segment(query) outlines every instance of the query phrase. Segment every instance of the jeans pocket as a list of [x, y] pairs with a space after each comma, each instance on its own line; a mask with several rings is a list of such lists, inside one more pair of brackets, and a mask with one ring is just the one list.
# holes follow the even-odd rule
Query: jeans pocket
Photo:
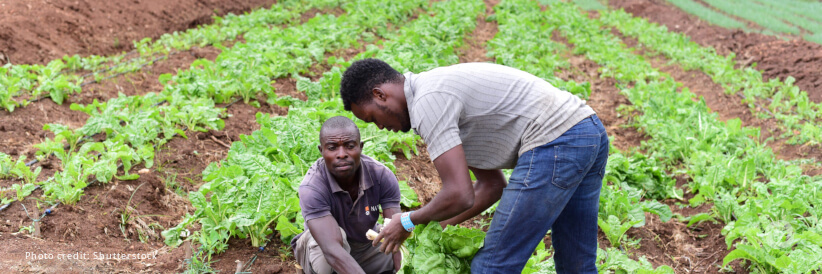
[[581, 182], [593, 165], [596, 159], [597, 153], [597, 145], [588, 145], [586, 146], [557, 146], [556, 150], [554, 168], [551, 183], [557, 187], [563, 189], [574, 187]]

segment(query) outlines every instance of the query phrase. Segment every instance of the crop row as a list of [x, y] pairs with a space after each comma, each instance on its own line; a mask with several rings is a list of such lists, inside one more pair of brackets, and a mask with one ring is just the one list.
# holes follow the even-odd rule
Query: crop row
[[733, 54], [721, 57], [712, 47], [702, 47], [691, 41], [687, 35], [668, 31], [666, 27], [651, 23], [642, 18], [633, 18], [623, 11], [611, 11], [602, 13], [602, 20], [608, 25], [616, 28], [629, 37], [634, 37], [649, 50], [662, 54], [688, 71], [697, 69], [712, 77], [715, 82], [723, 86], [728, 94], [740, 93], [744, 96], [743, 102], [749, 105], [751, 112], [767, 117], [768, 113], [760, 112], [756, 103], [770, 101], [766, 106], [784, 129], [782, 138], [789, 137], [789, 143], [817, 145], [822, 143], [822, 129], [818, 126], [822, 117], [822, 106], [810, 100], [806, 92], [793, 85], [795, 79], [789, 76], [784, 82], [777, 79], [763, 80], [761, 72], [751, 67], [739, 68]]
[[[92, 175], [99, 181], [106, 182], [116, 173], [119, 161], [125, 168], [126, 179], [136, 179], [136, 174], [128, 174], [129, 168], [141, 162], [151, 168], [155, 148], [186, 129], [193, 131], [222, 128], [220, 116], [224, 109], [214, 107], [215, 102], [221, 103], [226, 102], [237, 96], [247, 100], [262, 92], [276, 102], [272, 86], [272, 78], [286, 74], [303, 72], [316, 62], [322, 61], [324, 52], [350, 46], [356, 42], [356, 38], [371, 33], [366, 31], [370, 25], [378, 30], [380, 25], [374, 26], [365, 23], [384, 24], [389, 21], [400, 25], [417, 5], [405, 5], [406, 14], [389, 13], [386, 20], [364, 19], [328, 16], [318, 16], [302, 25], [283, 29], [261, 26], [246, 33], [246, 42], [224, 50], [214, 62], [202, 59], [195, 61], [189, 70], [180, 71], [176, 76], [164, 75], [159, 78], [164, 84], [164, 90], [158, 94], [150, 93], [143, 96], [123, 96], [104, 102], [96, 102], [87, 106], [73, 104], [72, 109], [87, 112], [90, 116], [84, 126], [74, 131], [59, 125], [47, 125], [47, 129], [54, 131], [56, 138], [37, 145], [39, 158], [53, 152], [61, 162], [64, 170], [42, 184], [49, 199], [70, 203], [76, 202], [82, 194], [83, 189]], [[90, 136], [102, 131], [106, 133], [106, 141], [80, 144], [81, 136]], [[372, 1], [344, 6], [350, 9], [371, 8], [376, 3]], [[264, 32], [275, 32], [278, 36], [263, 36]], [[116, 156], [102, 157], [113, 152]], [[98, 145], [112, 141], [112, 145]], [[329, 5], [340, 3], [324, 2]], [[325, 35], [332, 32], [339, 35]]]
[[723, 122], [687, 89], [677, 92], [681, 85], [670, 76], [655, 69], [646, 61], [624, 45], [620, 39], [611, 33], [605, 22], [589, 18], [572, 5], [554, 4], [548, 10], [553, 25], [559, 26], [560, 31], [574, 46], [574, 52], [585, 56], [603, 66], [604, 75], [617, 79], [624, 94], [641, 114], [635, 117], [638, 125], [650, 138], [640, 147], [665, 166], [665, 171], [686, 175], [691, 179], [687, 188], [697, 196], [687, 201], [693, 206], [713, 201], [713, 212], [709, 215], [700, 215], [699, 219], [712, 218], [726, 223], [723, 230], [728, 248], [736, 248], [724, 258], [723, 266], [736, 259], [743, 259], [752, 263], [751, 268], [765, 272], [807, 273], [822, 268], [822, 262], [817, 260], [822, 254], [822, 228], [818, 225], [821, 212], [818, 203], [822, 195], [818, 190], [822, 185], [822, 178], [802, 175], [801, 167], [777, 159], [769, 147], [757, 142], [759, 129], [742, 127], [739, 118]]
[[[146, 65], [165, 58], [174, 51], [184, 51], [196, 46], [201, 47], [211, 45], [222, 49], [223, 42], [232, 40], [252, 29], [273, 25], [286, 25], [298, 22], [301, 14], [312, 8], [328, 7], [335, 1], [309, 1], [290, 0], [278, 2], [269, 9], [261, 9], [242, 15], [229, 14], [224, 17], [214, 17], [214, 23], [185, 31], [165, 34], [156, 40], [147, 38], [134, 42], [133, 52], [109, 56], [92, 55], [83, 58], [78, 55], [68, 56], [52, 61], [45, 65], [31, 64], [6, 64], [0, 68], [0, 107], [10, 112], [17, 108], [46, 96], [60, 105], [69, 94], [81, 92], [86, 78], [93, 78], [95, 82], [107, 77], [138, 70]], [[80, 76], [81, 71], [90, 72]]]
[[773, 31], [777, 33], [785, 33], [797, 35], [801, 33], [798, 27], [788, 24], [778, 17], [773, 14], [771, 9], [765, 10], [765, 7], [749, 1], [744, 2], [735, 0], [702, 0], [715, 8], [730, 14], [747, 20], [755, 23], [761, 26], [767, 30]]
[[[134, 179], [137, 174], [127, 174], [131, 166], [141, 163], [150, 168], [153, 163], [154, 149], [167, 141], [176, 134], [184, 132], [181, 128], [200, 129], [204, 126], [217, 129], [222, 127], [222, 121], [218, 119], [224, 110], [215, 108], [213, 101], [196, 98], [190, 100], [180, 92], [164, 92], [158, 94], [150, 93], [145, 96], [118, 97], [102, 103], [95, 100], [92, 104], [85, 106], [73, 104], [71, 109], [85, 112], [91, 116], [82, 127], [74, 130], [60, 124], [48, 124], [43, 128], [54, 133], [55, 137], [35, 145], [37, 158], [41, 160], [54, 154], [61, 163], [62, 170], [43, 182], [35, 182], [41, 169], [39, 167], [32, 171], [25, 165], [25, 157], [21, 157], [11, 166], [1, 168], [0, 177], [16, 177], [22, 180], [24, 184], [15, 184], [9, 189], [4, 189], [0, 195], [4, 204], [16, 200], [21, 201], [39, 185], [43, 186], [47, 198], [66, 203], [73, 203], [79, 200], [92, 175], [99, 182], [108, 182], [118, 170], [118, 162], [126, 167], [124, 179]], [[293, 12], [279, 9], [274, 12], [261, 12], [256, 14], [265, 14], [269, 17], [290, 17]], [[85, 138], [99, 133], [106, 133], [106, 141], [83, 143]], [[14, 190], [15, 200], [10, 197], [10, 190]], [[28, 65], [11, 67], [15, 70]], [[0, 161], [0, 165], [6, 165], [8, 161]], [[61, 63], [59, 59], [50, 63]], [[211, 29], [216, 27], [205, 27], [204, 29]]]

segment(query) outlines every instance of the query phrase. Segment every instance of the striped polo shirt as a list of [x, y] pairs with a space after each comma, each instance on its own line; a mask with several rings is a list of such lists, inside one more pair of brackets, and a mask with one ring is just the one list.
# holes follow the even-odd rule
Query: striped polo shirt
[[565, 91], [559, 90], [544, 80], [521, 70], [491, 63], [464, 63], [435, 69], [417, 74], [409, 72], [405, 74], [404, 90], [412, 127], [425, 141], [432, 161], [448, 150], [462, 144], [469, 167], [484, 169], [505, 169], [514, 167], [519, 156], [532, 149], [551, 142], [583, 119], [596, 113], [583, 100]]

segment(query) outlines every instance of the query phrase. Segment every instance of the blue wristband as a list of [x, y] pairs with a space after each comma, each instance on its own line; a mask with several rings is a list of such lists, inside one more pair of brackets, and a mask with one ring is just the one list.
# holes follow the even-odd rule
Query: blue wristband
[[415, 226], [410, 219], [410, 213], [412, 212], [406, 212], [401, 214], [401, 223], [403, 227], [406, 231], [411, 232], [414, 228]]

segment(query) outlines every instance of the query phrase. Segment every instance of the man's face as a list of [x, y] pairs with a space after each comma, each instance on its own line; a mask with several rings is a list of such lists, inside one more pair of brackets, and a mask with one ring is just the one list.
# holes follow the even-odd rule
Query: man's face
[[[398, 131], [407, 132], [411, 129], [411, 125], [407, 105], [404, 100], [400, 100], [399, 96], [404, 96], [401, 85], [393, 85], [389, 86], [385, 84], [377, 87], [374, 96], [370, 102], [359, 104], [351, 104], [351, 112], [358, 118], [366, 122], [373, 123], [377, 125], [380, 129], [390, 130], [396, 132]], [[401, 90], [389, 91], [389, 89], [395, 89], [399, 87]]]
[[345, 180], [355, 176], [360, 166], [360, 158], [362, 150], [362, 145], [355, 131], [351, 129], [333, 129], [328, 131], [322, 139], [319, 148], [325, 161], [327, 167], [331, 174], [339, 181]]

